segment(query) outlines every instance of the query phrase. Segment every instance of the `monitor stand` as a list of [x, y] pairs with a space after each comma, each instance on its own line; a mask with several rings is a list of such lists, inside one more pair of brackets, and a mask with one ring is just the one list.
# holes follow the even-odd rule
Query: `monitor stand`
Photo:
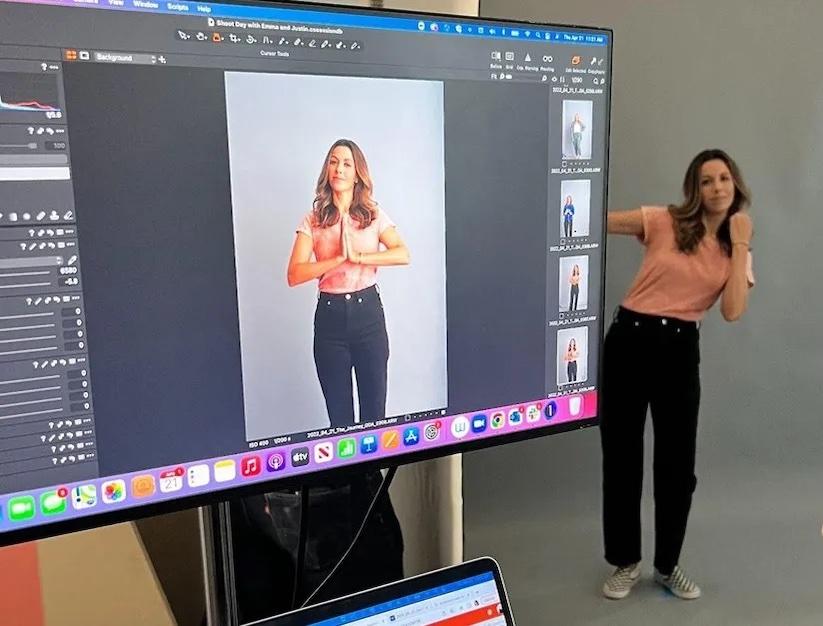
[[[242, 498], [201, 508], [200, 515], [206, 595], [206, 626], [233, 626], [283, 613], [298, 607], [321, 581], [336, 562], [319, 563], [331, 553], [342, 553], [349, 545], [383, 479], [379, 470], [334, 475], [322, 481], [312, 480], [303, 501], [300, 486], [267, 494], [252, 494]], [[382, 498], [376, 505], [362, 536], [339, 572], [313, 603], [402, 579], [402, 534], [390, 500]], [[309, 502], [306, 530], [309, 548], [304, 549], [306, 562], [313, 564], [311, 570], [302, 567], [301, 584], [294, 603], [295, 571], [299, 544], [300, 514], [304, 500]], [[336, 512], [347, 509], [350, 514], [342, 518]], [[350, 520], [351, 527], [339, 524], [341, 519]]]

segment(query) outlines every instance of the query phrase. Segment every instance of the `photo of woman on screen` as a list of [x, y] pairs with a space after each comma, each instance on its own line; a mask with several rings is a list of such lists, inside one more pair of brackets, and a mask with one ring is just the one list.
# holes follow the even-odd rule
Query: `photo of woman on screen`
[[574, 156], [578, 158], [582, 157], [582, 150], [583, 132], [587, 129], [581, 117], [580, 113], [575, 113], [574, 122], [573, 120], [571, 129], [572, 135], [572, 139], [574, 151]]
[[580, 289], [581, 273], [579, 265], [575, 264], [569, 277], [570, 290], [569, 311], [576, 311], [578, 307], [578, 302]]
[[314, 320], [314, 359], [331, 426], [347, 426], [355, 423], [352, 369], [357, 381], [360, 423], [385, 417], [389, 344], [383, 307], [377, 284], [378, 266], [405, 265], [409, 264], [409, 252], [390, 217], [380, 208], [372, 197], [373, 185], [365, 155], [356, 143], [347, 139], [339, 139], [329, 148], [317, 182], [313, 207], [299, 225], [289, 260], [287, 276], [289, 287], [317, 279], [319, 291]]
[[573, 225], [575, 209], [571, 195], [567, 195], [562, 211], [563, 219], [564, 233], [565, 237], [573, 237]]
[[579, 357], [576, 340], [573, 337], [569, 342], [565, 355], [565, 359], [567, 366], [567, 377], [569, 384], [577, 381], [577, 361]]

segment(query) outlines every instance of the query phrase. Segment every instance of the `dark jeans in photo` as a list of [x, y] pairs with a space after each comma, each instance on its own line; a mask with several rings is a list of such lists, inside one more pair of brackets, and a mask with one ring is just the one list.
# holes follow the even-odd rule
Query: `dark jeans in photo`
[[566, 219], [564, 222], [564, 233], [565, 237], [573, 237], [573, 219]]
[[572, 284], [570, 290], [570, 300], [569, 311], [576, 311], [578, 306], [579, 292], [579, 285]]
[[389, 346], [382, 303], [376, 285], [359, 291], [343, 294], [331, 294], [320, 291], [314, 322], [314, 356], [318, 376], [324, 396], [331, 426], [347, 426], [355, 423], [352, 375], [353, 368], [357, 381], [360, 422], [369, 421], [385, 417], [387, 389], [387, 363], [389, 355]]
[[699, 360], [699, 331], [697, 323], [636, 313], [620, 307], [605, 339], [603, 374], [603, 407], [600, 426], [603, 457], [603, 522], [606, 560], [614, 566], [630, 565], [641, 560], [641, 501], [643, 474], [644, 428], [647, 410], [650, 406], [654, 433], [655, 568], [665, 575], [670, 574], [679, 559], [696, 482], [695, 471], [696, 438], [700, 395]]
[[576, 382], [577, 378], [577, 361], [569, 361], [567, 364], [567, 372], [568, 382]]

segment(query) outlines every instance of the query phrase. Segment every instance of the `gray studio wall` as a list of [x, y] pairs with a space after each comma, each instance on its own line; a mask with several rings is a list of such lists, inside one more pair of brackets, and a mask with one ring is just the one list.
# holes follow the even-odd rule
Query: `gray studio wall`
[[[823, 486], [823, 422], [820, 399], [823, 374], [823, 296], [815, 278], [821, 269], [820, 242], [823, 236], [823, 51], [819, 30], [823, 20], [823, 3], [815, 1], [716, 0], [578, 0], [573, 3], [556, 0], [482, 0], [481, 16], [612, 27], [615, 39], [609, 207], [618, 209], [679, 200], [682, 176], [690, 159], [702, 148], [715, 146], [727, 149], [738, 162], [753, 192], [754, 254], [757, 283], [746, 319], [730, 326], [713, 310], [702, 330], [703, 399], [699, 434], [697, 507], [702, 489], [723, 477], [748, 475], [763, 485], [751, 505], [763, 508], [778, 493], [769, 489], [788, 477], [816, 472]], [[585, 431], [464, 455], [464, 517], [467, 557], [486, 551], [478, 539], [482, 525], [516, 526], [526, 519], [545, 519], [545, 542], [562, 535], [554, 521], [572, 508], [579, 524], [591, 525], [593, 537], [598, 535], [600, 509], [599, 440], [596, 428]], [[638, 266], [641, 250], [635, 240], [610, 238], [607, 259], [607, 317], [619, 301]], [[809, 507], [820, 513], [807, 519], [809, 549], [820, 551], [820, 522], [823, 517], [823, 490], [809, 494]], [[584, 558], [599, 558], [602, 549], [596, 544]], [[573, 558], [575, 554], [560, 547], [556, 558]], [[793, 511], [775, 511], [775, 515], [791, 516]], [[723, 478], [733, 490], [735, 478]], [[507, 563], [516, 563], [520, 556], [511, 555]]]

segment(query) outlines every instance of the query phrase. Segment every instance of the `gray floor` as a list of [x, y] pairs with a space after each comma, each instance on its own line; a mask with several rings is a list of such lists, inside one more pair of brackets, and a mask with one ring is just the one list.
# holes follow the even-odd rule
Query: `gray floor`
[[[651, 581], [652, 512], [649, 479], [644, 500], [644, 577], [627, 599], [615, 602], [602, 598], [598, 589], [611, 568], [602, 560], [597, 439], [595, 431], [562, 435], [565, 443], [546, 439], [464, 455], [465, 543], [466, 558], [489, 554], [500, 561], [518, 626], [571, 625], [645, 625], [823, 625], [823, 473], [820, 468], [792, 472], [747, 465], [745, 458], [733, 469], [698, 469], [699, 482], [681, 563], [703, 589], [703, 598], [689, 603], [670, 596]], [[560, 445], [572, 446], [579, 452], [580, 466], [570, 467], [565, 453], [564, 467], [558, 467], [548, 455]]]

